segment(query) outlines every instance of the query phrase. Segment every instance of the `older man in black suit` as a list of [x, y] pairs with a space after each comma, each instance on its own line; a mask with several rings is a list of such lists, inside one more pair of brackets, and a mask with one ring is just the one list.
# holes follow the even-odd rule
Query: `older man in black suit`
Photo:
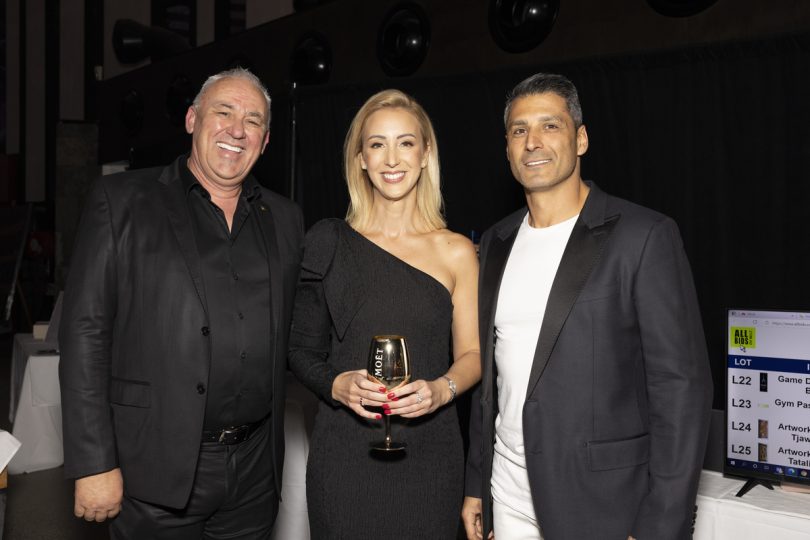
[[75, 479], [75, 515], [99, 522], [112, 517], [111, 533], [114, 538], [269, 538], [278, 507], [283, 459], [284, 379], [288, 333], [304, 228], [298, 206], [262, 187], [249, 173], [269, 140], [270, 97], [261, 82], [250, 72], [239, 68], [209, 77], [186, 114], [186, 129], [192, 136], [192, 149], [168, 167], [133, 171], [102, 178], [95, 185], [86, 204], [66, 288], [60, 342], [62, 357], [60, 368], [65, 444], [65, 474]]
[[672, 540], [690, 538], [695, 497], [708, 429], [711, 383], [707, 353], [693, 281], [676, 224], [664, 215], [609, 195], [580, 177], [580, 158], [589, 146], [576, 88], [560, 75], [538, 74], [520, 83], [510, 96], [505, 112], [507, 155], [513, 174], [523, 187], [528, 206], [507, 217], [482, 236], [479, 311], [483, 370], [480, 397], [472, 411], [466, 497], [462, 514], [469, 539], [494, 535], [500, 540], [515, 538], [557, 540], [609, 539]]

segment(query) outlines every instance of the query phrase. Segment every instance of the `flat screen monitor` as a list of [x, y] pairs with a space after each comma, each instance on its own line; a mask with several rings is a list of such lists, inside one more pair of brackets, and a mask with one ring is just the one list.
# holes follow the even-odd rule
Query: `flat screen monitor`
[[765, 484], [787, 482], [810, 485], [810, 311], [789, 311], [754, 309], [727, 309], [727, 369], [726, 436], [724, 473], [750, 478], [738, 496], [743, 494], [757, 483]]

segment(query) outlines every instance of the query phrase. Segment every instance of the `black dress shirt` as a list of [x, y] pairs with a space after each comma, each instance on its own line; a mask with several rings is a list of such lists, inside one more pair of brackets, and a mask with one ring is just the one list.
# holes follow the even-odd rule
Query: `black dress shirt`
[[204, 429], [213, 430], [250, 423], [261, 419], [270, 413], [272, 400], [272, 367], [270, 363], [270, 278], [263, 232], [252, 204], [261, 197], [261, 187], [251, 176], [244, 181], [229, 232], [224, 212], [211, 201], [210, 195], [185, 165], [182, 169], [183, 181], [200, 261], [208, 312], [212, 355], [204, 423]]

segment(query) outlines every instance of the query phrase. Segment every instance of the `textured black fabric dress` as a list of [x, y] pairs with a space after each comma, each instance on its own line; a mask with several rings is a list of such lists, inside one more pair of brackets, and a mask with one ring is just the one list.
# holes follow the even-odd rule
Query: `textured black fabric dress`
[[310, 445], [307, 473], [307, 501], [312, 539], [455, 540], [463, 494], [463, 449], [457, 414], [453, 403], [426, 417], [408, 420], [392, 415], [392, 438], [408, 445], [403, 455], [379, 457], [369, 449], [370, 442], [384, 439], [384, 421], [363, 419], [330, 397], [334, 377], [345, 371], [365, 368], [372, 336], [384, 334], [405, 335], [411, 362], [412, 380], [439, 378], [450, 366], [452, 303], [448, 290], [431, 276], [403, 262], [360, 235], [341, 219], [319, 221], [308, 233], [290, 339], [290, 367], [299, 379], [321, 398]]

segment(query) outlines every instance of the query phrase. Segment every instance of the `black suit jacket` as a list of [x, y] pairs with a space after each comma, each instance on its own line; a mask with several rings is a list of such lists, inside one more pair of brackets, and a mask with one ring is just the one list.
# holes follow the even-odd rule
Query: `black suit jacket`
[[[629, 534], [642, 540], [690, 538], [694, 504], [707, 435], [712, 383], [695, 288], [676, 224], [664, 215], [608, 195], [590, 183], [591, 190], [566, 247], [552, 287], [538, 340], [522, 414], [527, 467], [535, 510], [546, 540], [626, 539]], [[482, 237], [479, 306], [483, 375], [471, 416], [471, 445], [468, 463], [467, 494], [483, 498], [485, 528], [491, 529], [490, 482], [498, 402], [494, 350], [494, 320], [501, 278], [521, 221], [527, 212], [526, 207], [496, 224]]]
[[[206, 298], [185, 192], [179, 174], [185, 155], [168, 167], [133, 171], [98, 179], [85, 205], [65, 293], [60, 340], [61, 358], [60, 371], [66, 477], [75, 478], [99, 473], [121, 466], [126, 494], [156, 504], [177, 508], [185, 506], [191, 490], [200, 444], [211, 356]], [[270, 327], [267, 332], [272, 352], [267, 368], [273, 370], [272, 437], [276, 486], [279, 493], [284, 455], [283, 432], [287, 339], [303, 240], [303, 221], [298, 205], [263, 188], [261, 197], [252, 204], [261, 221], [271, 286]]]

